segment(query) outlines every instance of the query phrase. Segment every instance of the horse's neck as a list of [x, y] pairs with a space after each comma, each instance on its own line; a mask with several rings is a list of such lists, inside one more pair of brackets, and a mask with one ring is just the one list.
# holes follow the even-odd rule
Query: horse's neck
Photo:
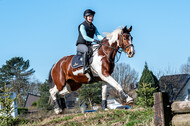
[[100, 48], [99, 50], [101, 54], [102, 52], [104, 56], [105, 55], [107, 58], [112, 60], [113, 62], [117, 53], [117, 50], [120, 48], [117, 46], [117, 42], [111, 44], [111, 46], [108, 42], [108, 39], [107, 41], [103, 41], [103, 43], [101, 44], [103, 44]]

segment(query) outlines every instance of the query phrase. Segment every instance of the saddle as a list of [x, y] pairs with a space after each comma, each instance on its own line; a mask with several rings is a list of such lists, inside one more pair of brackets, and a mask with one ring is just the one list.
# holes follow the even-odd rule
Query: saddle
[[[78, 68], [83, 66], [83, 55], [82, 57], [83, 53], [81, 52], [77, 52], [77, 55], [74, 55], [71, 62], [71, 65], [73, 69]], [[89, 62], [89, 66], [92, 62], [92, 55], [88, 55]]]

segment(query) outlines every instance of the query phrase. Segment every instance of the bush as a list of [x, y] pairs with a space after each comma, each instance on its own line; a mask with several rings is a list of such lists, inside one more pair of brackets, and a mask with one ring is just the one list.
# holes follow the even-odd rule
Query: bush
[[5, 126], [12, 125], [13, 121], [13, 116], [12, 118], [11, 114], [14, 110], [14, 107], [12, 105], [16, 98], [16, 97], [12, 99], [11, 96], [11, 92], [12, 88], [7, 88], [5, 84], [4, 88], [0, 88], [0, 91], [4, 93], [1, 93], [0, 96], [0, 103], [1, 107], [0, 112], [0, 124], [1, 126]]
[[153, 106], [154, 99], [153, 96], [154, 91], [155, 93], [156, 88], [150, 86], [152, 85], [150, 84], [143, 83], [141, 88], [139, 88], [137, 92], [139, 95], [137, 98], [138, 99], [137, 104], [144, 107], [149, 107]]
[[24, 114], [28, 112], [28, 108], [18, 108], [18, 112], [19, 116], [20, 114]]
[[33, 102], [31, 106], [35, 106], [33, 107], [37, 106], [37, 101], [36, 101], [34, 102]]

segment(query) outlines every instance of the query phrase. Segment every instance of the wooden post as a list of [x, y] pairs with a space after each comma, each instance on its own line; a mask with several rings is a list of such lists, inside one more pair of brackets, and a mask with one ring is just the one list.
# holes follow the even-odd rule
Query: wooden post
[[168, 93], [164, 92], [158, 92], [154, 93], [154, 122], [155, 126], [169, 126], [171, 121], [171, 106], [169, 102]]

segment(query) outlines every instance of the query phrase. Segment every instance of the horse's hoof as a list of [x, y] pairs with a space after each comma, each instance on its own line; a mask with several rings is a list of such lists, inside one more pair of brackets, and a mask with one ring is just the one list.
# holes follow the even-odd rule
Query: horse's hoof
[[127, 102], [126, 101], [125, 105], [131, 105], [135, 102], [132, 100]]
[[58, 108], [55, 108], [54, 111], [57, 115], [58, 114], [62, 113], [62, 109]]

